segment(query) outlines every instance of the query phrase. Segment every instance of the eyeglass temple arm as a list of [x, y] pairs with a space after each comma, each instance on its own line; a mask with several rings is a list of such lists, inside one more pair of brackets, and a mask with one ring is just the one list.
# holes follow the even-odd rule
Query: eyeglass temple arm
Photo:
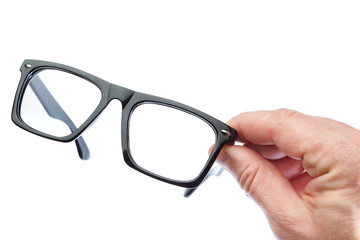
[[224, 169], [219, 166], [215, 166], [211, 168], [211, 169], [205, 177], [201, 184], [198, 187], [194, 188], [190, 188], [186, 189], [184, 193], [184, 197], [188, 198], [189, 197], [207, 180], [210, 176], [215, 176], [219, 177], [222, 173]]
[[[55, 119], [57, 119], [65, 123], [70, 129], [73, 133], [77, 129], [74, 123], [62, 108], [47, 88], [39, 76], [35, 75], [32, 79], [29, 84], [38, 99], [46, 111], [49, 116]], [[79, 156], [82, 160], [86, 160], [90, 158], [90, 153], [88, 148], [82, 136], [81, 136], [75, 140], [75, 142]]]

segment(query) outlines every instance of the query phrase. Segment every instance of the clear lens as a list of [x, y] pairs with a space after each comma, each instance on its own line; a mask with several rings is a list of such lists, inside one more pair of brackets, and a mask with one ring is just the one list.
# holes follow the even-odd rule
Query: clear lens
[[135, 109], [131, 116], [130, 123], [129, 136], [130, 152], [135, 162], [141, 167], [155, 174], [171, 179], [181, 181], [187, 181], [192, 180], [197, 177], [208, 161], [208, 152], [211, 145], [215, 143], [215, 132], [209, 124], [201, 119], [185, 112], [177, 109], [161, 105], [147, 103], [139, 106]]
[[100, 89], [90, 82], [78, 76], [57, 70], [43, 70], [33, 75], [26, 87], [22, 100], [20, 112], [21, 118], [26, 124], [35, 129], [44, 133], [59, 137], [67, 136], [76, 130], [79, 126], [85, 122], [100, 102], [101, 94]]

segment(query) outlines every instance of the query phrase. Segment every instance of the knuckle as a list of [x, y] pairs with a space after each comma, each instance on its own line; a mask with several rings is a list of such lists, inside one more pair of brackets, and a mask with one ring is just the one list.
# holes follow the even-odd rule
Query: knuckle
[[274, 116], [280, 123], [283, 122], [287, 121], [291, 119], [299, 114], [297, 111], [289, 109], [283, 108], [279, 108], [281, 109], [274, 110], [273, 113]]
[[254, 193], [254, 187], [257, 185], [253, 182], [256, 182], [256, 178], [259, 178], [259, 173], [258, 175], [260, 168], [260, 164], [256, 164], [252, 163], [253, 164], [250, 164], [246, 167], [243, 170], [241, 174], [239, 174], [238, 182], [242, 189], [244, 189], [244, 191], [254, 197], [252, 193], [253, 191]]
[[274, 139], [277, 134], [278, 136], [279, 130], [281, 130], [286, 129], [294, 131], [297, 129], [295, 128], [294, 127], [294, 122], [298, 120], [299, 118], [298, 114], [299, 115], [300, 113], [294, 110], [283, 108], [281, 108], [270, 112], [270, 116], [269, 117], [272, 122], [273, 120], [272, 128], [270, 129], [270, 133], [273, 139]]

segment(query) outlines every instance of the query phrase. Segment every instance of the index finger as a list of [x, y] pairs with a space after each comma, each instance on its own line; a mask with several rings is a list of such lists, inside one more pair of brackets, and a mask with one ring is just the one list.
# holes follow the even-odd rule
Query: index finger
[[296, 158], [303, 158], [304, 154], [316, 149], [321, 142], [328, 137], [323, 125], [327, 124], [314, 117], [303, 114], [299, 112], [287, 109], [278, 109], [280, 110], [249, 112], [238, 115], [229, 121], [228, 124], [237, 130], [238, 136], [238, 140], [242, 142], [249, 142], [262, 145], [274, 144], [282, 151], [289, 156]]

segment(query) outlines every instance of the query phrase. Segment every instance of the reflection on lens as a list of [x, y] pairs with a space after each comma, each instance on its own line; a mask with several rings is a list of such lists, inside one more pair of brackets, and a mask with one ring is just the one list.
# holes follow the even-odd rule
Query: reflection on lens
[[94, 84], [82, 78], [62, 71], [54, 70], [45, 70], [35, 73], [27, 85], [22, 99], [20, 113], [22, 120], [29, 126], [37, 130], [47, 134], [59, 137], [67, 136], [76, 130], [79, 126], [85, 122], [98, 105], [101, 97], [101, 92]]
[[210, 147], [215, 141], [215, 132], [209, 124], [201, 119], [185, 112], [177, 109], [161, 105], [147, 103], [139, 106], [135, 109], [131, 116], [130, 122], [129, 137], [130, 151], [133, 158], [137, 165], [153, 173], [173, 180], [186, 181], [192, 180], [198, 176], [208, 161], [208, 151]]

